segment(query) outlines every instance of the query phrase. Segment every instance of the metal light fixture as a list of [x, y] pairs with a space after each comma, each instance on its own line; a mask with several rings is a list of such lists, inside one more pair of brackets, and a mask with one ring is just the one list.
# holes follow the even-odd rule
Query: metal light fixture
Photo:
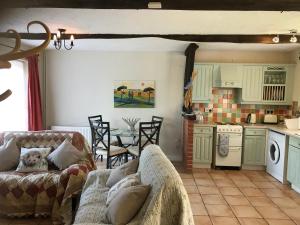
[[70, 35], [70, 46], [66, 45], [66, 40], [64, 36], [65, 36], [66, 29], [61, 29], [62, 28], [58, 29], [58, 31], [56, 35], [55, 33], [53, 37], [54, 43], [54, 45], [57, 50], [59, 50], [63, 47], [62, 46], [67, 50], [71, 50], [73, 48], [74, 44], [74, 35]]
[[297, 32], [297, 30], [293, 30], [295, 29], [291, 30], [290, 31], [290, 32], [292, 35], [291, 39], [290, 37], [290, 42], [293, 43], [297, 43], [298, 40], [296, 36]]
[[273, 37], [272, 41], [275, 43], [279, 43], [280, 41], [279, 35], [276, 35], [278, 36]]

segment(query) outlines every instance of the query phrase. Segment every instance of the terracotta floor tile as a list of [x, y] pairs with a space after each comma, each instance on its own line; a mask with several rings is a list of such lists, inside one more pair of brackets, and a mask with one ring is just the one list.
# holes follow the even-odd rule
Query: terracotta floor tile
[[190, 202], [193, 203], [203, 203], [202, 199], [200, 194], [188, 194]]
[[288, 216], [294, 220], [298, 220], [299, 223], [300, 221], [300, 207], [296, 207], [298, 208], [288, 209], [290, 208], [282, 208], [282, 209]]
[[265, 196], [265, 195], [260, 189], [256, 188], [251, 188], [245, 187], [247, 188], [240, 188], [241, 190], [244, 194], [244, 195], [249, 196], [253, 196], [257, 197], [261, 196]]
[[208, 204], [217, 205], [215, 204], [219, 205], [217, 204], [223, 204], [227, 205], [227, 204], [223, 197], [221, 196], [223, 195], [202, 195], [202, 198], [205, 205]]
[[207, 173], [194, 173], [193, 176], [195, 178], [206, 178], [207, 179], [211, 178], [209, 174]]
[[197, 186], [185, 185], [184, 185], [186, 190], [188, 194], [199, 193]]
[[209, 175], [214, 179], [229, 179], [227, 175], [224, 173], [213, 173]]
[[193, 179], [193, 174], [191, 173], [179, 173], [180, 177], [183, 179]]
[[232, 217], [234, 216], [232, 211], [229, 206], [225, 205], [205, 205], [205, 206], [207, 210], [209, 215], [212, 216], [217, 216]]
[[239, 180], [237, 181], [232, 181], [234, 182], [236, 186], [243, 188], [247, 187], [250, 188], [256, 188], [256, 186], [253, 182], [245, 180]]
[[191, 203], [191, 206], [194, 217], [195, 216], [200, 215], [198, 216], [204, 215], [208, 215], [203, 203]]
[[214, 181], [216, 185], [216, 186], [221, 187], [236, 187], [236, 185], [229, 179], [215, 179]]
[[254, 207], [250, 206], [231, 206], [233, 211], [236, 216], [236, 217], [240, 218], [238, 217], [245, 218], [262, 218], [260, 214], [258, 213]]
[[260, 182], [254, 181], [253, 183], [259, 188], [276, 188], [276, 186], [271, 183], [273, 182], [267, 181], [268, 182], [263, 181], [265, 182]]
[[212, 223], [209, 216], [194, 216], [194, 221], [195, 225], [212, 225]]
[[274, 203], [267, 197], [247, 197], [250, 202], [253, 206], [276, 206], [275, 203]]
[[210, 186], [212, 187], [206, 186], [197, 186], [200, 193], [201, 194], [220, 194], [219, 189], [216, 187], [214, 187]]
[[277, 188], [269, 188], [265, 189], [261, 189], [267, 196], [272, 197], [286, 197], [286, 196], [283, 191]]
[[196, 185], [194, 179], [182, 179], [183, 184], [186, 186], [192, 185]]
[[266, 219], [289, 219], [286, 214], [279, 209], [280, 208], [269, 206], [258, 206], [256, 207], [255, 207], [260, 214]]
[[270, 225], [295, 225], [295, 223], [291, 220], [285, 220], [271, 219], [267, 219], [267, 221], [269, 224]]
[[263, 219], [253, 218], [238, 218], [239, 221], [241, 225], [268, 225], [267, 221]]
[[212, 179], [208, 179], [202, 178], [198, 179], [200, 178], [195, 178], [195, 181], [196, 185], [203, 186], [216, 186]]
[[224, 196], [225, 199], [229, 205], [248, 205], [249, 207], [250, 203], [244, 196]]
[[232, 187], [220, 187], [220, 192], [224, 195], [243, 195], [242, 191], [241, 193], [240, 190], [238, 188]]
[[300, 206], [296, 203], [296, 202], [291, 199], [287, 197], [283, 197], [285, 198], [271, 198], [271, 199], [275, 204], [281, 208], [296, 208]]
[[233, 217], [211, 217], [211, 218], [213, 225], [239, 225], [239, 223], [237, 219]]

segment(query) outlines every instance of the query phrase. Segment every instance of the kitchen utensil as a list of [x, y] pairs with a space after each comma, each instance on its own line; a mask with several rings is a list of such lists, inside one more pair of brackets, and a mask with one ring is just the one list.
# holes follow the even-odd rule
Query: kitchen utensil
[[277, 115], [271, 114], [265, 114], [264, 119], [264, 123], [272, 124], [276, 124], [278, 123], [278, 119]]

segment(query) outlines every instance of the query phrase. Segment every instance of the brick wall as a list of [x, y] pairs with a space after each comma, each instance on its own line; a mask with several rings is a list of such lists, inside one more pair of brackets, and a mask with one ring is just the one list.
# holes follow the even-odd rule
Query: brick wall
[[183, 154], [184, 169], [188, 172], [192, 171], [193, 151], [193, 126], [194, 122], [193, 120], [189, 120], [185, 118], [184, 120], [183, 143], [184, 147]]

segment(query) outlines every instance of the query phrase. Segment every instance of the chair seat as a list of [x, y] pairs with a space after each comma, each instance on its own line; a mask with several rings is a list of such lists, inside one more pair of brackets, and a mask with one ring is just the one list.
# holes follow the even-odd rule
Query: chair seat
[[122, 154], [127, 152], [127, 149], [126, 149], [122, 147], [111, 145], [110, 148], [110, 156], [113, 156]]
[[127, 148], [128, 152], [132, 155], [137, 156], [139, 156], [139, 147], [137, 146], [131, 146]]

